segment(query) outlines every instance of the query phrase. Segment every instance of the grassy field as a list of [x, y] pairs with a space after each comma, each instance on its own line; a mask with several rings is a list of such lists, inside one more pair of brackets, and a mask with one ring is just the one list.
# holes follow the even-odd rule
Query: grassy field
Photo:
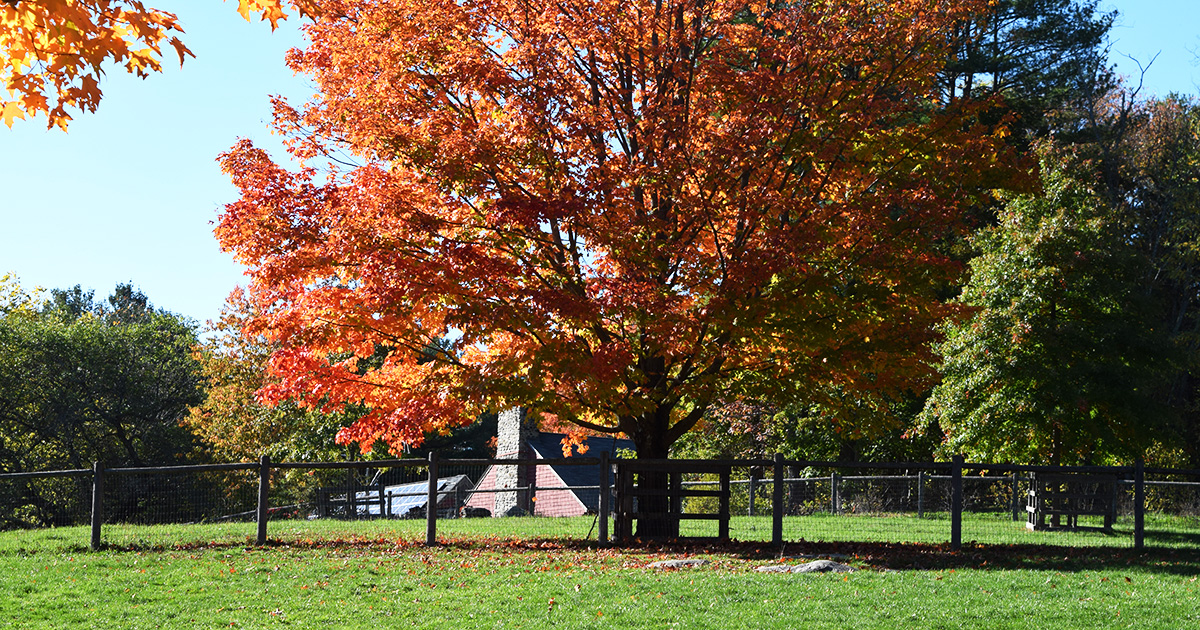
[[[950, 540], [950, 522], [947, 514], [927, 514], [924, 519], [911, 515], [874, 515], [838, 516], [820, 513], [807, 516], [790, 516], [784, 519], [784, 540], [789, 542], [896, 543], [943, 544]], [[1124, 518], [1109, 533], [1097, 530], [1031, 532], [1008, 514], [964, 514], [962, 541], [990, 545], [1019, 545], [1129, 548], [1133, 547], [1132, 519]], [[476, 538], [554, 539], [568, 541], [597, 541], [599, 528], [594, 516], [565, 518], [445, 519], [437, 521], [438, 536], [451, 539]], [[254, 537], [257, 527], [251, 522], [181, 526], [104, 525], [103, 542], [116, 547], [146, 549], [184, 545], [243, 544]], [[350, 523], [336, 520], [283, 519], [269, 521], [268, 535], [272, 541], [289, 543], [338, 538], [344, 535], [424, 541], [426, 528], [425, 520], [367, 520]], [[1200, 518], [1146, 515], [1146, 544], [1154, 548], [1200, 549]], [[734, 516], [730, 522], [730, 537], [741, 542], [770, 542], [772, 522], [770, 516]], [[66, 549], [87, 546], [90, 534], [86, 528], [61, 528], [26, 534], [35, 537], [52, 537], [54, 543]], [[682, 534], [693, 536], [717, 536], [717, 523], [704, 521], [683, 521]], [[22, 538], [0, 535], [0, 554], [10, 545], [19, 545]]]
[[[972, 546], [953, 554], [943, 545], [792, 543], [779, 559], [778, 550], [756, 543], [665, 548], [596, 549], [580, 543], [510, 541], [493, 532], [475, 530], [468, 539], [445, 534], [439, 548], [423, 548], [420, 522], [355, 522], [274, 522], [271, 536], [279, 541], [263, 548], [248, 545], [252, 524], [132, 528], [124, 534], [143, 543], [94, 553], [85, 551], [86, 527], [0, 533], [0, 628], [249, 628], [326, 626], [332, 628], [420, 627], [425, 628], [641, 628], [645, 627], [746, 628], [794, 626], [808, 628], [983, 627], [992, 628], [1175, 628], [1200, 626], [1200, 554], [1193, 549], [1152, 550], [1144, 554], [1112, 547]], [[799, 555], [834, 557], [860, 569], [850, 575], [759, 574], [754, 568], [780, 562], [799, 564]], [[696, 569], [661, 571], [645, 566], [654, 560], [685, 556], [706, 558], [710, 564]]]

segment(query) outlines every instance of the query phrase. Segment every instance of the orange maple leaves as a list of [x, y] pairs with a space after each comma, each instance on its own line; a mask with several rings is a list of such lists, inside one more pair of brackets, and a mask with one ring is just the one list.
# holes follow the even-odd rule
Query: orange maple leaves
[[[164, 47], [173, 50], [181, 63], [191, 52], [177, 36], [183, 33], [175, 15], [147, 6], [139, 0], [6, 0], [0, 3], [0, 81], [8, 95], [0, 91], [0, 119], [11, 128], [15, 120], [45, 114], [48, 127], [66, 128], [74, 111], [94, 112], [101, 98], [100, 79], [107, 64], [122, 66], [127, 72], [142, 77], [160, 71]], [[248, 20], [252, 13], [258, 13], [274, 27], [285, 15], [280, 0], [239, 0], [238, 12]], [[312, 3], [306, 0], [290, 3], [303, 13], [312, 14]]]

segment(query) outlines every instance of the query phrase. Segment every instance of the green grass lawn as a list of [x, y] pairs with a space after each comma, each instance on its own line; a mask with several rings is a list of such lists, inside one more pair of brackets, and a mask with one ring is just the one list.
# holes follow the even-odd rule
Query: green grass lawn
[[[946, 513], [934, 513], [918, 519], [915, 515], [835, 515], [820, 513], [807, 516], [790, 516], [784, 519], [784, 540], [790, 542], [855, 542], [944, 544], [950, 541], [950, 520]], [[1013, 521], [1009, 514], [966, 514], [963, 522], [962, 541], [990, 545], [1021, 545], [1129, 548], [1133, 546], [1132, 518], [1124, 518], [1109, 532], [1094, 530], [1068, 531], [1028, 531], [1022, 521]], [[495, 519], [442, 519], [437, 522], [438, 536], [447, 538], [518, 539], [549, 539], [573, 541], [598, 540], [598, 525], [595, 516], [562, 518], [526, 517]], [[252, 522], [177, 526], [104, 525], [103, 542], [117, 547], [147, 549], [184, 545], [243, 544], [254, 539], [257, 526]], [[268, 536], [276, 542], [299, 542], [352, 536], [425, 541], [426, 521], [418, 519], [357, 521], [282, 519], [269, 521]], [[1150, 547], [1200, 549], [1200, 519], [1147, 514], [1146, 521], [1146, 544]], [[770, 542], [772, 522], [770, 516], [734, 516], [730, 522], [730, 537], [739, 542]], [[85, 528], [58, 528], [29, 533], [25, 536], [48, 537], [64, 548], [87, 546], [91, 533]], [[682, 521], [681, 531], [684, 535], [716, 537], [718, 531], [716, 521]], [[0, 536], [0, 553], [17, 538]]]
[[[272, 523], [272, 546], [249, 546], [253, 524], [129, 528], [125, 535], [158, 545], [86, 552], [86, 527], [0, 533], [0, 628], [215, 628], [220, 627], [437, 628], [632, 628], [655, 627], [720, 628], [802, 627], [807, 628], [1091, 628], [1179, 628], [1200, 626], [1200, 552], [1192, 549], [1158, 549], [1140, 555], [1126, 549], [1005, 546], [970, 547], [953, 554], [943, 545], [789, 543], [786, 555], [841, 554], [860, 571], [846, 575], [781, 575], [754, 572], [755, 567], [778, 562], [777, 550], [755, 543], [670, 548], [594, 549], [582, 543], [508, 541], [497, 531], [475, 531], [465, 538], [444, 534], [442, 547], [424, 548], [423, 521], [316, 522], [284, 521]], [[711, 563], [701, 568], [663, 572], [645, 567], [650, 561], [684, 555], [705, 557]], [[499, 526], [481, 518], [478, 528]], [[847, 527], [863, 528], [857, 516]]]

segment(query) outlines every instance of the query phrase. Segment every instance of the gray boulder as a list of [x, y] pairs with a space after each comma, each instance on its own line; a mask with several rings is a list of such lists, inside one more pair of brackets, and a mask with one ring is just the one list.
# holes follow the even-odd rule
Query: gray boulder
[[693, 568], [704, 566], [708, 561], [704, 559], [696, 558], [691, 558], [687, 559], [677, 559], [660, 561], [649, 564], [647, 567], [655, 569], [670, 569]]
[[760, 572], [775, 573], [822, 573], [826, 572], [841, 573], [847, 573], [857, 570], [850, 566], [829, 560], [817, 560], [805, 564], [797, 565], [773, 565], [757, 567], [756, 571]]

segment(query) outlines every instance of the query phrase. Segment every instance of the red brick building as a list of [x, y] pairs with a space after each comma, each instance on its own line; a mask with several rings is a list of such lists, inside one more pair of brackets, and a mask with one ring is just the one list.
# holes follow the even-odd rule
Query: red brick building
[[[466, 508], [485, 508], [494, 516], [525, 513], [540, 516], [576, 516], [598, 512], [599, 506], [600, 465], [533, 465], [527, 466], [495, 465], [489, 467], [466, 502]], [[512, 409], [502, 413], [499, 422], [497, 445], [497, 459], [562, 459], [562, 434], [540, 432], [528, 422], [523, 409]], [[609, 437], [595, 437], [586, 439], [587, 451], [584, 457], [597, 457], [604, 451], [614, 458], [617, 450], [633, 450], [633, 442]], [[611, 487], [613, 480], [610, 470], [609, 481]]]

